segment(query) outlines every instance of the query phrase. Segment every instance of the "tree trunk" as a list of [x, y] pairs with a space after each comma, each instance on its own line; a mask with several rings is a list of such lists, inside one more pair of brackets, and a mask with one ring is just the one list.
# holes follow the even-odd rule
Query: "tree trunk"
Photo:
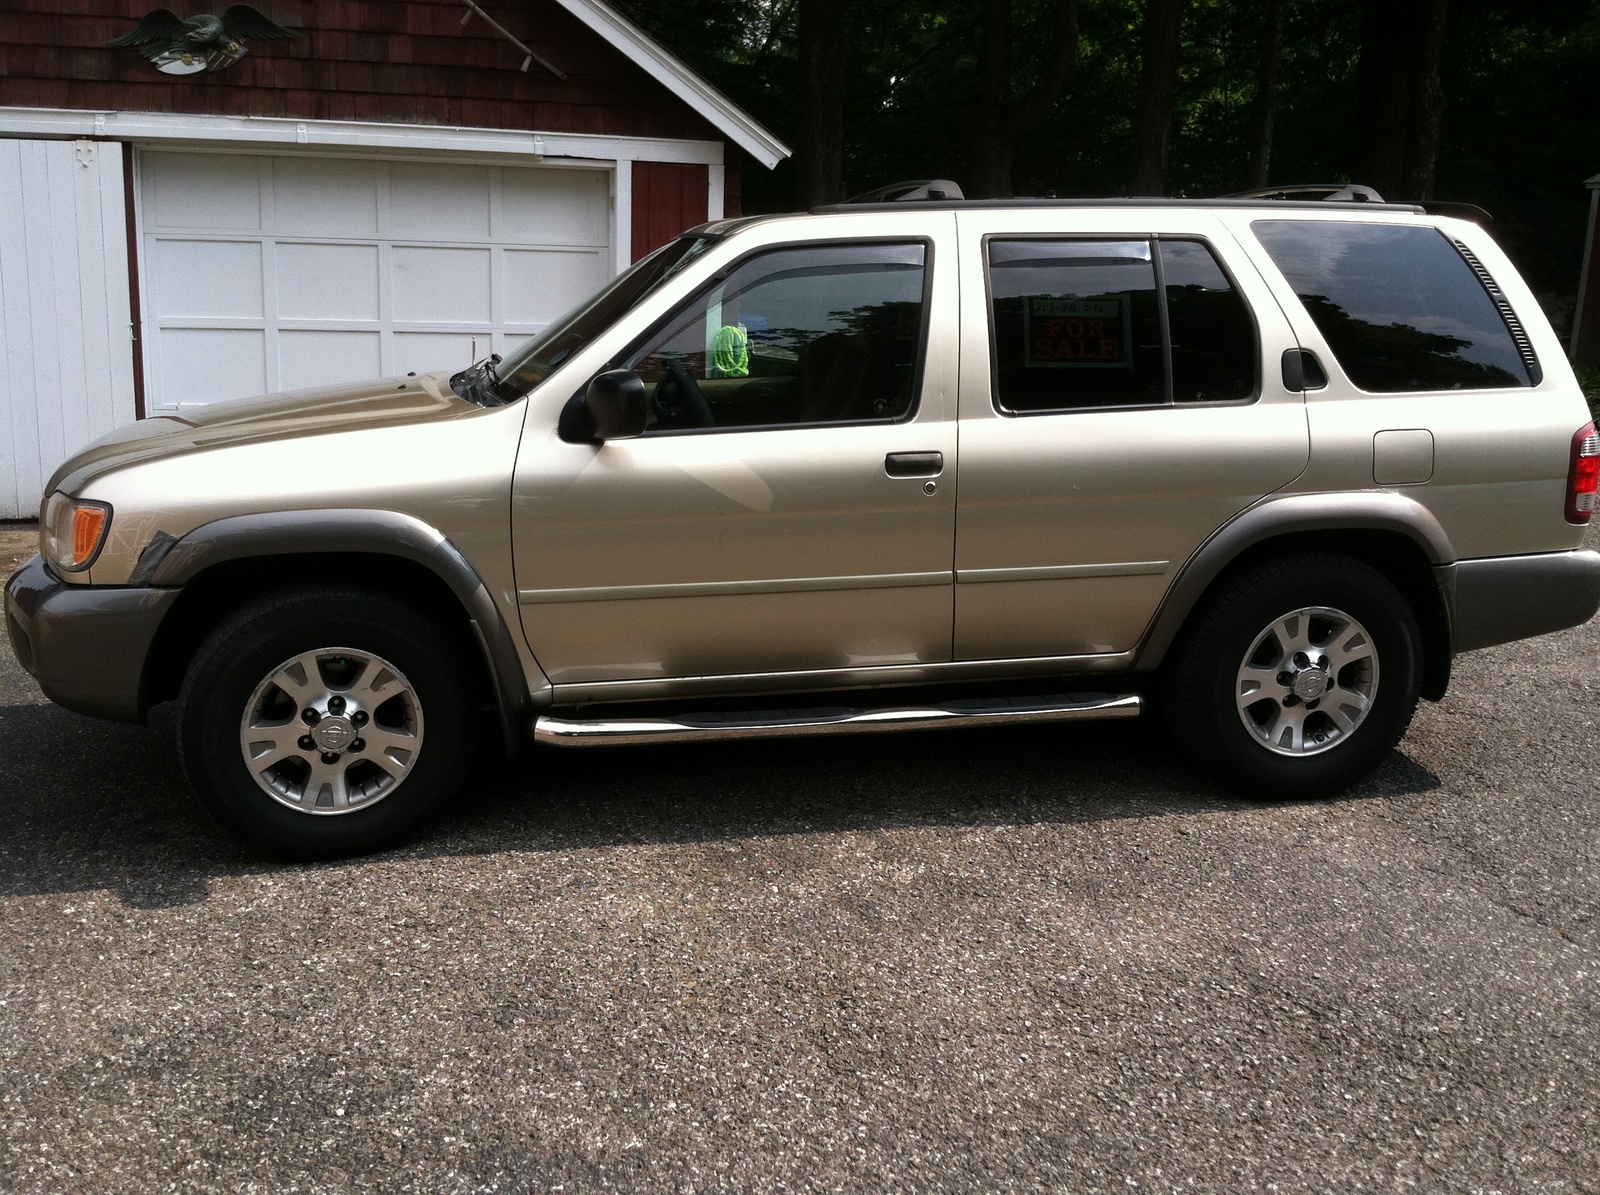
[[1162, 195], [1165, 190], [1168, 155], [1175, 105], [1178, 77], [1179, 37], [1184, 0], [1147, 0], [1143, 34], [1143, 53], [1134, 136], [1135, 144], [1130, 191], [1131, 195]]
[[1012, 97], [1012, 59], [1013, 21], [1011, 0], [984, 0], [978, 62], [978, 116], [975, 127], [967, 192], [974, 198], [999, 198], [1013, 195], [1013, 166], [1018, 142], [1046, 119], [1060, 101], [1074, 70], [1079, 36], [1079, 0], [1058, 0], [1051, 14], [1051, 34], [1033, 87], [1021, 98]]
[[1011, 189], [1011, 169], [1014, 150], [1008, 126], [1012, 103], [1011, 78], [1012, 0], [983, 0], [978, 53], [978, 101], [968, 189], [973, 198], [996, 198], [1009, 196]]
[[1361, 95], [1359, 111], [1362, 145], [1356, 156], [1359, 171], [1355, 181], [1369, 184], [1390, 200], [1417, 200], [1431, 197], [1436, 170], [1443, 99], [1439, 76], [1447, 13], [1447, 0], [1365, 0], [1363, 7], [1363, 44], [1357, 82]]
[[845, 73], [845, 39], [844, 0], [798, 0], [798, 62], [800, 78], [800, 105], [796, 137], [797, 199], [802, 209], [838, 201], [843, 198], [842, 160], [843, 154], [843, 93]]
[[1440, 70], [1448, 12], [1447, 0], [1428, 0], [1420, 15], [1417, 52], [1413, 62], [1414, 73], [1410, 99], [1409, 130], [1403, 191], [1406, 198], [1417, 200], [1433, 199], [1434, 195], [1444, 100], [1440, 79]]
[[1288, 0], [1266, 0], [1254, 110], [1249, 168], [1246, 187], [1251, 190], [1266, 188], [1269, 179], [1286, 8]]
[[1409, 65], [1410, 25], [1408, 6], [1403, 0], [1364, 0], [1362, 7], [1362, 50], [1356, 78], [1359, 92], [1358, 115], [1361, 144], [1356, 155], [1357, 171], [1352, 181], [1372, 186], [1386, 199], [1397, 199], [1403, 178], [1411, 70]]

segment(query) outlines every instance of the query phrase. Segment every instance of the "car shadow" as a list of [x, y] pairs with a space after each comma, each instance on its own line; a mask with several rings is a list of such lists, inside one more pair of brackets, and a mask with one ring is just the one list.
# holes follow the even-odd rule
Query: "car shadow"
[[[511, 764], [484, 759], [472, 779], [470, 796], [410, 844], [376, 858], [396, 859], [601, 849], [623, 845], [684, 844], [929, 827], [1011, 826], [1193, 816], [1263, 807], [1230, 794], [1192, 771], [1163, 739], [1158, 722], [1116, 722], [665, 746], [527, 750]], [[351, 865], [351, 861], [286, 866], [257, 858], [217, 829], [188, 793], [173, 744], [171, 707], [157, 707], [147, 728], [99, 722], [46, 704], [0, 706], [0, 891], [11, 896], [109, 890], [131, 908], [163, 908], [203, 902], [215, 877]], [[1438, 779], [1397, 750], [1368, 780], [1336, 801], [1345, 802], [1426, 792], [1439, 786]]]

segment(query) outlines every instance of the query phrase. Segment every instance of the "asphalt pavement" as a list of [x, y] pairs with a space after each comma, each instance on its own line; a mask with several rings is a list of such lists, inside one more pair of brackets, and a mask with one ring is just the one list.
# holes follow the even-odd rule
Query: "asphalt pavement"
[[[474, 798], [416, 844], [382, 856], [306, 867], [263, 864], [219, 834], [184, 791], [166, 709], [144, 727], [104, 724], [52, 707], [0, 648], [0, 1191], [17, 1192], [1059, 1191], [1064, 1192], [1600, 1192], [1600, 833], [1596, 820], [1600, 624], [1462, 657], [1447, 701], [1423, 706], [1401, 747], [1368, 782], [1338, 800], [1262, 805], [1241, 802], [1188, 770], [1150, 724], [1122, 723], [706, 746], [531, 752], [515, 767], [484, 771]], [[0, 532], [0, 568], [25, 536]]]

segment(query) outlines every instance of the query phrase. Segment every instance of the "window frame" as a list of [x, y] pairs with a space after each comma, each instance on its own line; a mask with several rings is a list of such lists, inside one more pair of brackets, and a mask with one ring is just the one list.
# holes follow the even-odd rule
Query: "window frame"
[[[1198, 233], [1107, 232], [1031, 233], [988, 232], [980, 240], [984, 295], [984, 315], [988, 338], [991, 407], [1004, 418], [1019, 418], [1070, 414], [1250, 406], [1260, 401], [1264, 394], [1261, 327], [1254, 306], [1242, 290], [1224, 254], [1219, 252], [1213, 239]], [[1031, 410], [1014, 410], [1003, 405], [1000, 395], [992, 266], [989, 245], [993, 242], [1095, 242], [1142, 241], [1150, 244], [1158, 311], [1165, 401], [1159, 403], [1105, 404], [1054, 407]], [[1252, 393], [1245, 398], [1179, 402], [1174, 397], [1171, 332], [1161, 247], [1162, 241], [1196, 243], [1204, 247], [1247, 312], [1253, 336], [1254, 376]]]
[[931, 328], [936, 245], [931, 236], [904, 235], [809, 239], [755, 246], [706, 277], [692, 293], [611, 357], [601, 372], [625, 367], [621, 363], [638, 353], [649, 341], [663, 333], [688, 307], [699, 302], [710, 292], [747, 263], [765, 255], [809, 249], [847, 248], [857, 246], [920, 246], [924, 252], [921, 309], [917, 338], [916, 361], [911, 381], [911, 401], [905, 413], [898, 416], [834, 421], [751, 424], [722, 427], [694, 427], [646, 430], [639, 438], [652, 439], [691, 435], [701, 435], [901, 424], [913, 422], [920, 412], [927, 365], [927, 350]]

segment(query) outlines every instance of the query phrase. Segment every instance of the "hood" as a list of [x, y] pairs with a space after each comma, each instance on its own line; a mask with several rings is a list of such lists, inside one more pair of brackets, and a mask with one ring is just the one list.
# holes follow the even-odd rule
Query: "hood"
[[44, 492], [47, 496], [58, 489], [74, 495], [96, 477], [126, 465], [161, 457], [214, 449], [246, 441], [346, 432], [364, 427], [464, 417], [482, 409], [454, 395], [443, 372], [269, 394], [257, 397], [180, 407], [179, 414], [151, 418], [125, 425], [88, 445], [58, 468]]

